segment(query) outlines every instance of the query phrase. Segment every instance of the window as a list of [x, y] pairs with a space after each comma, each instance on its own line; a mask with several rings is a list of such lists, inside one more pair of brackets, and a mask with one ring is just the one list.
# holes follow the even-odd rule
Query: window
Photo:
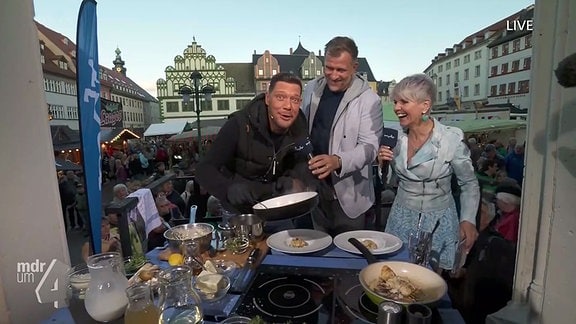
[[510, 44], [506, 43], [502, 45], [502, 55], [506, 55], [509, 54], [509, 45]]
[[497, 66], [493, 66], [491, 67], [491, 71], [490, 75], [492, 76], [496, 76], [498, 72], [498, 68]]
[[45, 58], [43, 54], [41, 54], [41, 58], [40, 59], [42, 64], [45, 64]]
[[525, 48], [530, 48], [531, 46], [531, 42], [532, 34], [528, 34], [530, 35], [525, 36]]
[[446, 97], [447, 101], [449, 97], [450, 99], [450, 90], [446, 90]]
[[438, 93], [438, 101], [442, 101], [442, 93], [440, 90]]
[[237, 99], [236, 102], [236, 109], [239, 110], [243, 109], [251, 100], [249, 99]]
[[520, 50], [520, 39], [517, 39], [513, 41], [513, 52], [516, 52]]
[[275, 69], [272, 70], [272, 75], [273, 75], [277, 74], [277, 70]]
[[481, 59], [482, 57], [482, 51], [480, 50], [478, 50], [474, 52], [475, 61], [476, 60]]
[[508, 73], [508, 63], [503, 63], [501, 66], [501, 73], [503, 74]]
[[470, 61], [470, 54], [468, 54], [464, 56], [464, 64], [469, 63]]
[[450, 74], [449, 74], [447, 75], [446, 76], [446, 85], [449, 86], [450, 86], [450, 82], [451, 84], [450, 79]]
[[194, 111], [194, 103], [191, 101], [187, 102], [182, 101], [182, 110], [183, 112]]
[[443, 72], [443, 65], [439, 65], [438, 68], [438, 72]]
[[491, 86], [490, 92], [490, 96], [496, 96], [497, 94], [497, 87], [498, 86], [495, 85]]
[[480, 95], [480, 84], [475, 84], [474, 89], [474, 95], [476, 96]]
[[455, 72], [455, 75], [454, 82], [459, 82], [460, 81], [459, 78], [459, 72]]
[[261, 89], [259, 90], [266, 91], [268, 90], [268, 83], [266, 82], [262, 82], [261, 85]]
[[469, 78], [469, 69], [465, 69], [464, 72], [464, 80], [468, 80]]
[[499, 87], [499, 93], [497, 94], [501, 95], [505, 95], [506, 93], [506, 84], [500, 84]]
[[446, 70], [452, 69], [451, 68], [451, 62], [446, 62]]
[[529, 80], [525, 80], [523, 81], [519, 81], [518, 84], [518, 93], [525, 93], [529, 92]]
[[524, 64], [523, 68], [526, 69], [530, 69], [531, 65], [531, 58], [529, 57], [524, 59]]
[[492, 58], [497, 58], [498, 56], [498, 47], [496, 46], [492, 48]]
[[463, 91], [463, 97], [468, 97], [469, 95], [469, 88], [468, 86], [464, 86]]
[[439, 77], [438, 80], [438, 86], [442, 86], [443, 84], [442, 77]]
[[459, 59], [455, 59], [454, 62], [454, 67], [458, 67], [460, 64], [460, 59], [458, 58]]
[[518, 71], [519, 69], [519, 60], [516, 60], [512, 62], [512, 72]]
[[213, 109], [212, 105], [212, 101], [201, 100], [201, 105], [202, 111], [212, 111]]
[[258, 69], [258, 74], [259, 76], [263, 76], [264, 74], [262, 69]]
[[229, 110], [229, 101], [227, 100], [218, 100], [217, 103], [217, 110], [220, 111], [224, 111]]
[[309, 71], [310, 70], [306, 69], [304, 71], [304, 76], [307, 77], [309, 76]]
[[508, 84], [508, 94], [513, 94], [515, 93], [515, 89], [516, 83], [514, 82]]
[[179, 112], [178, 102], [167, 102], [166, 107], [166, 111], [169, 112]]
[[480, 65], [476, 65], [478, 66], [475, 66], [475, 77], [480, 77]]

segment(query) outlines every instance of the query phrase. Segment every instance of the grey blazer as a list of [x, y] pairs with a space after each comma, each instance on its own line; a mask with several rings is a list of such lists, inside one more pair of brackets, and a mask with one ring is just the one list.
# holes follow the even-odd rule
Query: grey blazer
[[[375, 200], [374, 189], [372, 177], [372, 164], [376, 158], [383, 127], [383, 119], [381, 101], [375, 92], [369, 87], [368, 82], [360, 76], [356, 75], [350, 87], [346, 92], [337, 110], [331, 129], [331, 140], [329, 144], [329, 154], [338, 155], [342, 160], [342, 167], [339, 173], [334, 172], [331, 176], [337, 198], [343, 210], [349, 218], [356, 218], [368, 210], [373, 204]], [[326, 82], [324, 76], [309, 82], [304, 90], [302, 109], [308, 120], [309, 130], [311, 131], [313, 122]]]

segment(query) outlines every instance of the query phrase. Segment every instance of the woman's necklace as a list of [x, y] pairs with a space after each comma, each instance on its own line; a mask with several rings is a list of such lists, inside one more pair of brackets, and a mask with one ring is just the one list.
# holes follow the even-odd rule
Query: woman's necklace
[[432, 127], [428, 133], [426, 137], [422, 142], [417, 145], [413, 142], [415, 142], [415, 140], [410, 141], [410, 136], [409, 139], [409, 149], [411, 150], [412, 154], [413, 155], [417, 154], [417, 153], [429, 139], [431, 136], [433, 129]]

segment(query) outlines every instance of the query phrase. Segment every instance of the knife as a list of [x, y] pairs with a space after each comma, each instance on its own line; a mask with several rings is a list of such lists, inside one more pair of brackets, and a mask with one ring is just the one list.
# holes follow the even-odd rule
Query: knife
[[234, 282], [233, 286], [231, 288], [231, 292], [239, 293], [243, 293], [246, 288], [247, 281], [251, 278], [253, 273], [255, 269], [255, 264], [258, 258], [260, 252], [260, 248], [254, 248], [250, 253], [244, 266]]

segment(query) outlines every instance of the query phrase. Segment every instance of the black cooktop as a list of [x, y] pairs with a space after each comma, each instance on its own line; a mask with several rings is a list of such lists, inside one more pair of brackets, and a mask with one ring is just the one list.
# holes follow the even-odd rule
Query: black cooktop
[[[244, 316], [252, 317], [259, 315], [268, 324], [282, 323], [306, 323], [310, 324], [331, 323], [376, 323], [377, 315], [377, 306], [369, 300], [358, 280], [358, 270], [344, 269], [312, 268], [272, 265], [260, 265], [257, 270], [255, 277], [248, 290], [242, 297], [237, 307], [233, 313]], [[433, 323], [442, 323], [438, 312], [434, 311]]]

